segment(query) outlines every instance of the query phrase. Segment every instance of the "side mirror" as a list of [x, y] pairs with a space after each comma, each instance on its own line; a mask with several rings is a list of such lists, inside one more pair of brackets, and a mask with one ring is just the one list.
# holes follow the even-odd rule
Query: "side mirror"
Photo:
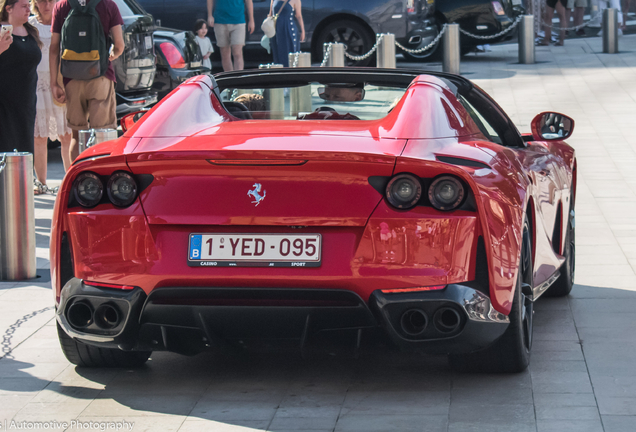
[[571, 136], [574, 128], [575, 123], [573, 119], [560, 113], [548, 112], [544, 112], [536, 116], [531, 123], [532, 134], [535, 141], [554, 140], [563, 140]]
[[138, 111], [127, 114], [121, 118], [120, 123], [122, 130], [124, 133], [134, 125], [148, 110]]

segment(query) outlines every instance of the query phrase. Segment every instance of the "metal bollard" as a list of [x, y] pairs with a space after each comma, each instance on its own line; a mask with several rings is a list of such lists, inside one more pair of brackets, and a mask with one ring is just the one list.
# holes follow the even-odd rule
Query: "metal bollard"
[[88, 148], [100, 143], [118, 138], [117, 129], [89, 129], [87, 130], [80, 130], [78, 134], [79, 148], [79, 152], [80, 154]]
[[520, 23], [520, 28], [518, 38], [519, 38], [518, 45], [519, 63], [524, 64], [534, 64], [535, 62], [534, 24], [534, 15], [524, 15]]
[[[283, 88], [278, 88], [274, 89], [265, 89], [263, 95], [271, 119], [284, 119], [285, 113], [285, 97]], [[259, 69], [283, 68], [283, 65], [279, 64], [259, 64]]]
[[603, 49], [603, 53], [618, 53], [618, 16], [617, 9], [610, 8], [603, 11], [602, 27]]
[[459, 24], [447, 24], [447, 28], [443, 37], [444, 41], [443, 52], [443, 72], [456, 74], [460, 74], [460, 39]]
[[[300, 87], [295, 87], [291, 89], [290, 108], [290, 112], [292, 116], [296, 116], [300, 113], [312, 112], [311, 90], [311, 86], [302, 86]], [[289, 53], [289, 61], [290, 67], [311, 67], [311, 54], [299, 52], [297, 53]]]
[[377, 50], [377, 62], [376, 64], [378, 68], [396, 68], [395, 35], [388, 33], [386, 34], [378, 34], [376, 37], [376, 41], [378, 45]]
[[18, 280], [36, 278], [36, 247], [33, 184], [33, 156], [30, 152], [16, 152], [0, 153], [0, 280]]
[[290, 67], [311, 67], [311, 53], [297, 52], [295, 53], [289, 53], [288, 58]]
[[344, 44], [340, 43], [325, 43], [323, 46], [323, 54], [326, 54], [327, 51], [329, 51], [329, 56], [327, 62], [328, 67], [345, 67], [345, 53]]

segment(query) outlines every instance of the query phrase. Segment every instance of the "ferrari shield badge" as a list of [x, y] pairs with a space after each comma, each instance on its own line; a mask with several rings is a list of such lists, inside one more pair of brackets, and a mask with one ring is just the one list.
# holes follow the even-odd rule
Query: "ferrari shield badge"
[[260, 192], [261, 194], [262, 185], [259, 183], [257, 183], [252, 186], [255, 189], [247, 191], [247, 195], [253, 197], [254, 199], [255, 200], [251, 203], [255, 203], [255, 206], [257, 206], [263, 201], [266, 195], [266, 191], [264, 189], [261, 196]]

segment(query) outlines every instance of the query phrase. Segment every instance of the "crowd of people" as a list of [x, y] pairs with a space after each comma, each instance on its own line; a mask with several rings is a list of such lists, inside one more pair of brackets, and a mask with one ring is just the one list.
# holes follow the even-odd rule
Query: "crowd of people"
[[[0, 153], [18, 151], [34, 154], [35, 184], [34, 193], [38, 194], [47, 192], [47, 140], [60, 140], [63, 164], [66, 171], [79, 152], [78, 131], [90, 128], [116, 128], [115, 74], [111, 62], [121, 55], [124, 49], [121, 14], [113, 0], [0, 0], [0, 21], [3, 30], [0, 39], [0, 102]], [[244, 69], [243, 48], [247, 31], [252, 34], [255, 28], [252, 0], [207, 0], [208, 20], [197, 20], [194, 28], [203, 58], [203, 66], [211, 68], [210, 56], [215, 51], [207, 35], [209, 28], [213, 28], [221, 55], [223, 70], [228, 71]], [[105, 39], [112, 47], [109, 53], [107, 67], [89, 79], [78, 79], [73, 72], [67, 73], [60, 66], [69, 50], [61, 53], [63, 25], [72, 9], [92, 7], [99, 18]], [[301, 0], [271, 0], [270, 15], [276, 16], [276, 35], [271, 38], [270, 44], [275, 62], [288, 66], [288, 53], [300, 51], [300, 43], [306, 39], [301, 10]]]
[[[111, 0], [94, 0], [92, 5], [83, 0], [0, 0], [0, 23], [3, 27], [3, 34], [0, 40], [0, 105], [0, 152], [27, 152], [33, 154], [36, 178], [34, 194], [47, 193], [47, 139], [60, 140], [62, 147], [61, 153], [65, 171], [79, 154], [78, 135], [80, 130], [92, 128], [116, 128], [115, 73], [111, 62], [123, 53], [124, 45], [122, 28], [123, 21], [117, 5]], [[100, 20], [104, 41], [113, 41], [110, 53], [105, 42], [101, 44], [105, 49], [96, 60], [103, 68], [93, 62], [89, 64], [84, 77], [72, 66], [60, 67], [63, 62], [73, 63], [72, 55], [85, 55], [68, 49], [61, 53], [61, 47], [75, 36], [67, 34], [62, 42], [63, 27], [73, 9], [83, 8]]]
[[[527, 3], [527, 9], [534, 12], [535, 17], [539, 17], [538, 22], [542, 23], [543, 36], [539, 44], [548, 46], [551, 42], [553, 29], [552, 22], [556, 11], [559, 21], [559, 26], [554, 29], [558, 35], [556, 45], [562, 47], [567, 34], [571, 32], [579, 36], [586, 36], [584, 25], [601, 28], [601, 17], [604, 9], [613, 8], [618, 10], [618, 25], [621, 30], [625, 30], [629, 10], [636, 5], [636, 0], [547, 0], [539, 2], [535, 0]], [[584, 24], [584, 14], [589, 6], [591, 13], [591, 21]]]

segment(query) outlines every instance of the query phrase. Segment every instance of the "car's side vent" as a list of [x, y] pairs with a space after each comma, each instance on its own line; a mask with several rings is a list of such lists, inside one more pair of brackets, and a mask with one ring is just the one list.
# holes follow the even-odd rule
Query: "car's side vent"
[[455, 165], [471, 167], [476, 168], [481, 168], [492, 169], [489, 165], [473, 160], [455, 157], [445, 156], [436, 156], [436, 159], [439, 161]]

